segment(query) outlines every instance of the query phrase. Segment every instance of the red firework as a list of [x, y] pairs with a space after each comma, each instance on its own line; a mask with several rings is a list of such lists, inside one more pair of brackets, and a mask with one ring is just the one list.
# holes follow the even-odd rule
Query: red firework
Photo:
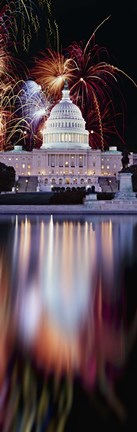
[[114, 137], [123, 144], [124, 142], [124, 121], [126, 105], [118, 83], [118, 79], [122, 73], [127, 78], [137, 87], [137, 84], [124, 71], [109, 63], [108, 60], [109, 56], [106, 48], [98, 45], [95, 41], [95, 35], [97, 31], [109, 18], [108, 16], [95, 30], [86, 44], [74, 42], [66, 49], [64, 55], [51, 50], [48, 50], [41, 60], [37, 60], [33, 73], [36, 80], [45, 90], [49, 98], [52, 98], [53, 106], [61, 96], [61, 91], [64, 85], [65, 78], [68, 80], [71, 97], [73, 101], [80, 109], [86, 122], [86, 127], [89, 132], [89, 142], [91, 146], [95, 148], [99, 147], [102, 151], [109, 146], [110, 138]]
[[136, 84], [125, 72], [106, 61], [106, 57], [108, 60], [108, 53], [106, 48], [98, 46], [95, 41], [95, 34], [97, 30], [109, 17], [108, 17], [99, 25], [86, 44], [74, 42], [67, 48], [67, 53], [73, 61], [75, 65], [75, 69], [70, 80], [70, 92], [74, 102], [79, 106], [86, 121], [86, 126], [90, 133], [90, 144], [94, 147], [99, 147], [103, 150], [108, 146], [111, 135], [117, 136], [122, 143], [124, 143], [124, 125], [125, 103], [117, 81], [120, 74], [122, 74], [129, 78], [136, 86]]

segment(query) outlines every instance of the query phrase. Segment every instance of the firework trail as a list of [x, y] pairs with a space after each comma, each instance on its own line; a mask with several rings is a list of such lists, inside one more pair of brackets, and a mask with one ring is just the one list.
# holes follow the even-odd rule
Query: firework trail
[[[1, 115], [3, 120], [3, 142], [1, 142], [1, 149], [5, 150], [9, 149], [13, 147], [13, 141], [16, 145], [19, 139], [20, 141], [19, 135], [22, 130], [24, 126], [24, 124], [21, 117], [18, 117], [17, 114], [15, 107], [16, 100], [18, 91], [18, 84], [20, 83], [16, 82], [12, 87], [10, 83], [10, 85], [6, 87], [5, 86], [1, 86], [0, 97]], [[18, 134], [18, 139], [17, 137]]]
[[[32, 142], [35, 135], [35, 140], [37, 140], [43, 123], [47, 117], [49, 108], [49, 101], [47, 101], [40, 87], [34, 81], [30, 80], [25, 81], [21, 80], [16, 81], [12, 77], [12, 80], [4, 83], [3, 80], [0, 84], [0, 146], [1, 150], [6, 149], [11, 149], [15, 145], [20, 143], [24, 145], [27, 142], [28, 149], [30, 144], [30, 138]], [[39, 139], [42, 140], [42, 135], [40, 135]]]
[[41, 28], [44, 22], [45, 34], [42, 35], [47, 44], [47, 46], [58, 49], [59, 43], [59, 32], [57, 23], [53, 16], [52, 11], [52, 0], [36, 0], [32, 2], [31, 0], [15, 0], [14, 2], [10, 0], [5, 1], [3, 0], [2, 1], [0, 16], [0, 27], [5, 35], [5, 39], [8, 39], [8, 44], [12, 39], [12, 48], [14, 45], [15, 52], [19, 53], [21, 51], [28, 53], [33, 38], [37, 39], [39, 36]]
[[16, 104], [17, 96], [19, 92], [19, 85], [20, 81], [17, 70], [19, 65], [20, 72], [21, 74], [22, 68], [25, 75], [26, 69], [22, 63], [11, 56], [4, 45], [4, 42], [1, 35], [0, 56], [0, 150], [6, 149], [12, 147], [12, 138], [15, 137], [15, 132], [20, 131], [21, 130], [22, 118], [17, 116], [16, 108]]
[[[3, 7], [0, 12], [0, 149], [2, 150], [7, 148], [11, 146], [11, 137], [15, 135], [15, 130], [18, 130], [20, 121], [18, 118], [17, 124], [15, 124], [14, 113], [14, 106], [17, 89], [18, 85], [19, 75], [23, 73], [25, 75], [27, 70], [23, 63], [13, 56], [10, 52], [10, 47], [14, 45], [14, 35], [16, 31], [16, 28], [13, 15], [11, 15], [11, 7], [14, 4], [10, 3], [11, 4], [6, 3]], [[15, 31], [12, 36], [13, 27]]]
[[118, 81], [121, 75], [125, 76], [130, 81], [137, 87], [136, 83], [123, 71], [115, 66], [111, 65], [108, 61], [109, 56], [106, 48], [98, 45], [95, 41], [95, 35], [97, 31], [110, 17], [107, 17], [95, 30], [86, 44], [81, 41], [80, 43], [74, 42], [66, 49], [64, 55], [48, 49], [46, 53], [41, 60], [36, 60], [36, 65], [33, 70], [33, 75], [36, 80], [46, 91], [49, 95], [54, 96], [54, 103], [61, 98], [61, 92], [66, 78], [69, 84], [70, 92], [73, 102], [78, 105], [82, 112], [83, 116], [86, 121], [86, 127], [89, 131], [90, 146], [94, 147], [98, 147], [104, 150], [109, 144], [110, 137], [115, 136], [119, 137], [120, 141], [124, 144], [124, 122], [126, 109], [126, 105]]
[[[12, 148], [12, 142], [18, 143], [23, 135], [29, 136], [33, 129], [33, 134], [38, 133], [40, 122], [42, 121], [45, 108], [47, 104], [42, 93], [36, 96], [36, 88], [35, 95], [30, 90], [30, 86], [22, 83], [22, 92], [21, 89], [21, 80], [25, 80], [29, 73], [26, 67], [22, 61], [18, 59], [17, 53], [24, 51], [28, 53], [34, 33], [38, 36], [39, 31], [42, 20], [45, 19], [45, 26], [48, 40], [47, 44], [52, 45], [53, 39], [56, 39], [56, 47], [59, 42], [58, 29], [56, 22], [52, 17], [52, 9], [51, 0], [44, 0], [32, 2], [30, 0], [26, 1], [20, 0], [14, 2], [6, 0], [1, 2], [0, 17], [0, 146], [1, 150], [4, 148], [8, 149]], [[56, 27], [56, 36], [55, 34]]]
[[110, 17], [107, 17], [96, 29], [86, 44], [74, 42], [68, 47], [67, 52], [74, 62], [75, 66], [75, 71], [72, 77], [70, 88], [70, 92], [75, 103], [79, 106], [86, 121], [86, 128], [93, 133], [89, 135], [90, 139], [90, 144], [94, 147], [100, 147], [103, 151], [109, 144], [109, 140], [112, 135], [119, 137], [121, 142], [124, 143], [123, 134], [124, 136], [124, 118], [126, 105], [118, 84], [118, 79], [121, 73], [125, 76], [136, 86], [136, 83], [122, 70], [112, 65], [105, 59], [109, 57], [106, 48], [99, 46], [95, 41], [95, 35], [97, 31]]
[[3, 40], [1, 35], [0, 44], [0, 150], [4, 150], [3, 149], [5, 145], [6, 133], [6, 126], [9, 118], [11, 106], [11, 104], [9, 100], [9, 94], [13, 85], [14, 85], [14, 74], [9, 69], [10, 61], [10, 57], [9, 55], [3, 47], [2, 44]]

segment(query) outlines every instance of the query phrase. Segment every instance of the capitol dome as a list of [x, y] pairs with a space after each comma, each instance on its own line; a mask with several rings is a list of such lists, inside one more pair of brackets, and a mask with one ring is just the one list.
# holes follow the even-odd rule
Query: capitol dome
[[68, 88], [68, 84], [65, 82], [64, 88], [62, 92], [62, 98], [59, 103], [56, 104], [52, 109], [49, 117], [46, 122], [44, 131], [43, 132], [43, 143], [42, 148], [68, 148], [85, 148], [89, 147], [89, 132], [85, 128], [85, 121], [82, 116], [80, 109], [71, 101], [70, 96], [70, 92]]

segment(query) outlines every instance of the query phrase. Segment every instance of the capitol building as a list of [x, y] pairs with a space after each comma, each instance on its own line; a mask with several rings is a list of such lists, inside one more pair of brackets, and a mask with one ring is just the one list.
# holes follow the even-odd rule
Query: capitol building
[[[54, 186], [69, 187], [80, 186], [89, 186], [94, 185], [97, 191], [101, 190], [98, 180], [99, 177], [116, 177], [121, 168], [121, 152], [117, 151], [117, 147], [109, 147], [109, 150], [103, 152], [99, 149], [94, 150], [89, 145], [89, 133], [85, 127], [85, 121], [79, 108], [71, 101], [70, 94], [67, 84], [65, 83], [60, 102], [53, 107], [43, 129], [43, 143], [40, 149], [34, 149], [30, 152], [24, 151], [21, 146], [15, 146], [14, 150], [4, 152], [0, 151], [0, 162], [4, 163], [9, 166], [13, 166], [16, 173], [16, 179], [33, 177], [37, 177], [37, 190], [50, 190]], [[129, 156], [130, 164], [133, 164], [133, 152]], [[91, 132], [94, 140], [94, 131]]]

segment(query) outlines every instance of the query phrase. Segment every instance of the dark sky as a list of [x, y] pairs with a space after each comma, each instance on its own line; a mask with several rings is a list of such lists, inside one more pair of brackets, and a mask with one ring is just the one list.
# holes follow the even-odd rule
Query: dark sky
[[[58, 23], [60, 32], [60, 42], [63, 48], [75, 40], [78, 42], [81, 40], [87, 41], [91, 34], [102, 20], [111, 14], [111, 17], [98, 31], [96, 35], [96, 42], [107, 48], [110, 55], [111, 63], [122, 69], [128, 74], [137, 82], [137, 0], [132, 0], [128, 1], [124, 0], [70, 0], [67, 2], [64, 0], [54, 0], [54, 14]], [[123, 84], [124, 96], [127, 106], [127, 126], [126, 131], [127, 145], [137, 151], [137, 133], [136, 129], [137, 117], [137, 90], [129, 81], [124, 79]]]
[[137, 44], [137, 0], [132, 0], [129, 2], [121, 0], [70, 0], [66, 2], [63, 0], [54, 0], [55, 17], [56, 16], [60, 31], [60, 40], [63, 46], [68, 44], [74, 40], [84, 39], [86, 41], [90, 36], [98, 24], [105, 18], [111, 14], [110, 20], [105, 23], [97, 33], [97, 40], [100, 44], [104, 44], [116, 59], [117, 63], [126, 69], [126, 71], [132, 73], [132, 77], [137, 79], [136, 42]]

